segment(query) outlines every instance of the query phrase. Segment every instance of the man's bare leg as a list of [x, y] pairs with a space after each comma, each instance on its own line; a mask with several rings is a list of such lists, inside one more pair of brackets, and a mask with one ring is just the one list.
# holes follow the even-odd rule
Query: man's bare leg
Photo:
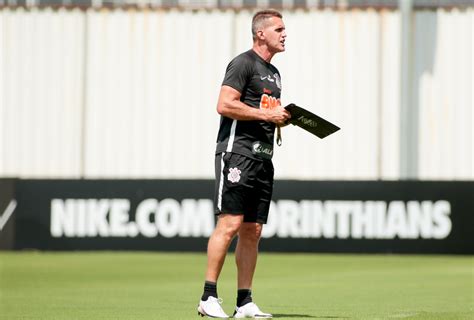
[[243, 220], [243, 215], [221, 214], [218, 219], [216, 227], [208, 242], [207, 254], [208, 260], [207, 264], [206, 281], [217, 282], [223, 266], [230, 243], [241, 227]]
[[243, 223], [239, 231], [239, 235], [235, 255], [238, 272], [238, 289], [251, 289], [253, 277], [255, 271], [258, 253], [258, 246], [262, 230], [262, 224], [256, 223]]
[[259, 307], [253, 302], [251, 288], [257, 260], [258, 252], [258, 246], [262, 230], [262, 224], [254, 223], [243, 223], [239, 231], [239, 237], [236, 250], [236, 260], [238, 272], [238, 287], [236, 308], [233, 317], [236, 318], [272, 318], [272, 315], [261, 311]]
[[221, 307], [221, 301], [217, 299], [217, 281], [221, 272], [224, 263], [228, 248], [232, 240], [239, 230], [243, 220], [243, 215], [221, 214], [218, 219], [216, 227], [208, 242], [208, 248], [207, 255], [208, 259], [206, 275], [206, 279], [204, 287], [204, 291], [198, 306], [198, 314], [202, 316], [207, 316], [215, 318], [227, 318], [229, 317]]

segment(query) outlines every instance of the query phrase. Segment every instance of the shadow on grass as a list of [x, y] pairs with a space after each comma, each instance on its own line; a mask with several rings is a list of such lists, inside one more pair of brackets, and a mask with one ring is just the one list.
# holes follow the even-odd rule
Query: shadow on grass
[[349, 319], [348, 317], [332, 316], [316, 316], [304, 314], [273, 314], [273, 318], [304, 318], [323, 319]]

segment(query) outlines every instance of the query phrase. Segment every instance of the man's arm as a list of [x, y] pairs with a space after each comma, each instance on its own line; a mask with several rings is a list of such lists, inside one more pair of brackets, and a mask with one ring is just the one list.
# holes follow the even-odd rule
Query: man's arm
[[248, 106], [240, 101], [241, 93], [235, 89], [229, 86], [223, 85], [221, 88], [218, 100], [217, 109], [218, 113], [226, 117], [238, 120], [258, 120], [272, 122], [279, 125], [283, 125], [291, 116], [289, 112], [280, 106], [274, 109], [259, 109]]

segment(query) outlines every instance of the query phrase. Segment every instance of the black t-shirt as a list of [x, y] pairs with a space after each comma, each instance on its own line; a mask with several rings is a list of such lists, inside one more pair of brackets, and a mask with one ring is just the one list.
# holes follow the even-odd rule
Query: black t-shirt
[[[281, 84], [279, 72], [273, 65], [265, 61], [252, 50], [249, 50], [234, 58], [227, 67], [225, 77], [222, 85], [226, 85], [235, 89], [241, 93], [240, 101], [253, 108], [273, 108], [280, 103]], [[216, 153], [227, 152], [233, 152], [256, 159], [271, 159], [273, 152], [273, 147], [275, 124], [263, 121], [241, 121], [222, 116], [219, 129], [217, 141]]]

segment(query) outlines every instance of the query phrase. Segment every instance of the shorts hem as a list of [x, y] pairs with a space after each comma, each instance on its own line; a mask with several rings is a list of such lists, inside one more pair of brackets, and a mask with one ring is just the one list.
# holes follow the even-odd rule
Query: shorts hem
[[267, 220], [260, 218], [255, 219], [255, 221], [245, 221], [246, 217], [245, 214], [240, 211], [236, 212], [228, 211], [217, 211], [216, 209], [215, 214], [217, 216], [219, 216], [221, 214], [240, 215], [244, 216], [244, 221], [242, 222], [256, 223], [263, 224], [267, 224]]
[[234, 211], [220, 210], [216, 210], [215, 213], [215, 215], [225, 214], [240, 215], [246, 215], [242, 212], [244, 211]]

